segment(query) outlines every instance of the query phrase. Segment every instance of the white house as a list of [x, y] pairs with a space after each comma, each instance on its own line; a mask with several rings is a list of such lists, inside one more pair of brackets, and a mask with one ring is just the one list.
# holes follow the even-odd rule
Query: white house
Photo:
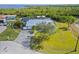
[[30, 19], [27, 21], [26, 22], [26, 26], [23, 27], [23, 29], [32, 29], [32, 27], [37, 25], [38, 24], [45, 23], [46, 24], [50, 23], [55, 24], [53, 23], [54, 21], [50, 19], [52, 18], [38, 18], [40, 19], [37, 18], [35, 19]]

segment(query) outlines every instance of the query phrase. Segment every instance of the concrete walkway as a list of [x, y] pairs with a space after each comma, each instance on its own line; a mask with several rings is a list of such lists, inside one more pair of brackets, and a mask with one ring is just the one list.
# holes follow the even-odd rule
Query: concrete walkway
[[6, 28], [6, 26], [0, 26], [0, 33], [4, 31]]
[[30, 37], [27, 37], [32, 35], [27, 31], [21, 31], [17, 38], [16, 37], [15, 41], [0, 41], [0, 53], [3, 54], [40, 54], [40, 53], [33, 50], [31, 50], [29, 44], [30, 46]]

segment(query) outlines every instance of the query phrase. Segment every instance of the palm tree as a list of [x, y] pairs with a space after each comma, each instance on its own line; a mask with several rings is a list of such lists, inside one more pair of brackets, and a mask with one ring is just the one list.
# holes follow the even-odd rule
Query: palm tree
[[74, 23], [77, 19], [75, 17], [71, 16], [67, 16], [67, 20], [68, 26], [69, 29], [70, 25]]

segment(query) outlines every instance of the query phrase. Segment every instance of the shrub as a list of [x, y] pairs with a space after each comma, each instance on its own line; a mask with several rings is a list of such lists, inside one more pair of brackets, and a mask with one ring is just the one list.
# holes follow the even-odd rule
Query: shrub
[[44, 48], [39, 44], [43, 41], [46, 40], [47, 40], [49, 35], [55, 32], [55, 26], [52, 24], [51, 23], [47, 24], [42, 23], [40, 24], [36, 25], [38, 26], [33, 26], [32, 31], [36, 31], [35, 35], [33, 36], [30, 43], [32, 43], [30, 45], [32, 49], [36, 49], [36, 50]]
[[18, 20], [17, 19], [14, 23], [14, 27], [16, 28], [20, 28], [25, 25], [24, 24], [22, 21]]
[[40, 45], [41, 42], [48, 39], [48, 34], [45, 34], [43, 33], [38, 32], [34, 35], [36, 36], [33, 36], [30, 43], [32, 44], [30, 44], [32, 49], [37, 49], [35, 50], [40, 49], [42, 48]]
[[33, 26], [32, 30], [34, 31], [35, 30], [39, 32], [44, 33], [52, 34], [55, 30], [55, 26], [53, 24], [49, 23], [48, 24], [40, 23], [42, 24], [37, 24], [37, 26]]

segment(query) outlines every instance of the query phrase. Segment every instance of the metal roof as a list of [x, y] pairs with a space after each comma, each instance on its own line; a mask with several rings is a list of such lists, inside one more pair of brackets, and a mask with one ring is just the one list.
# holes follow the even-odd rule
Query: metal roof
[[23, 16], [22, 21], [26, 22], [30, 19], [28, 17], [24, 17]]
[[41, 23], [46, 23], [47, 24], [52, 22], [54, 21], [49, 18], [45, 18], [47, 19], [31, 19], [26, 22], [26, 26], [34, 26]]

